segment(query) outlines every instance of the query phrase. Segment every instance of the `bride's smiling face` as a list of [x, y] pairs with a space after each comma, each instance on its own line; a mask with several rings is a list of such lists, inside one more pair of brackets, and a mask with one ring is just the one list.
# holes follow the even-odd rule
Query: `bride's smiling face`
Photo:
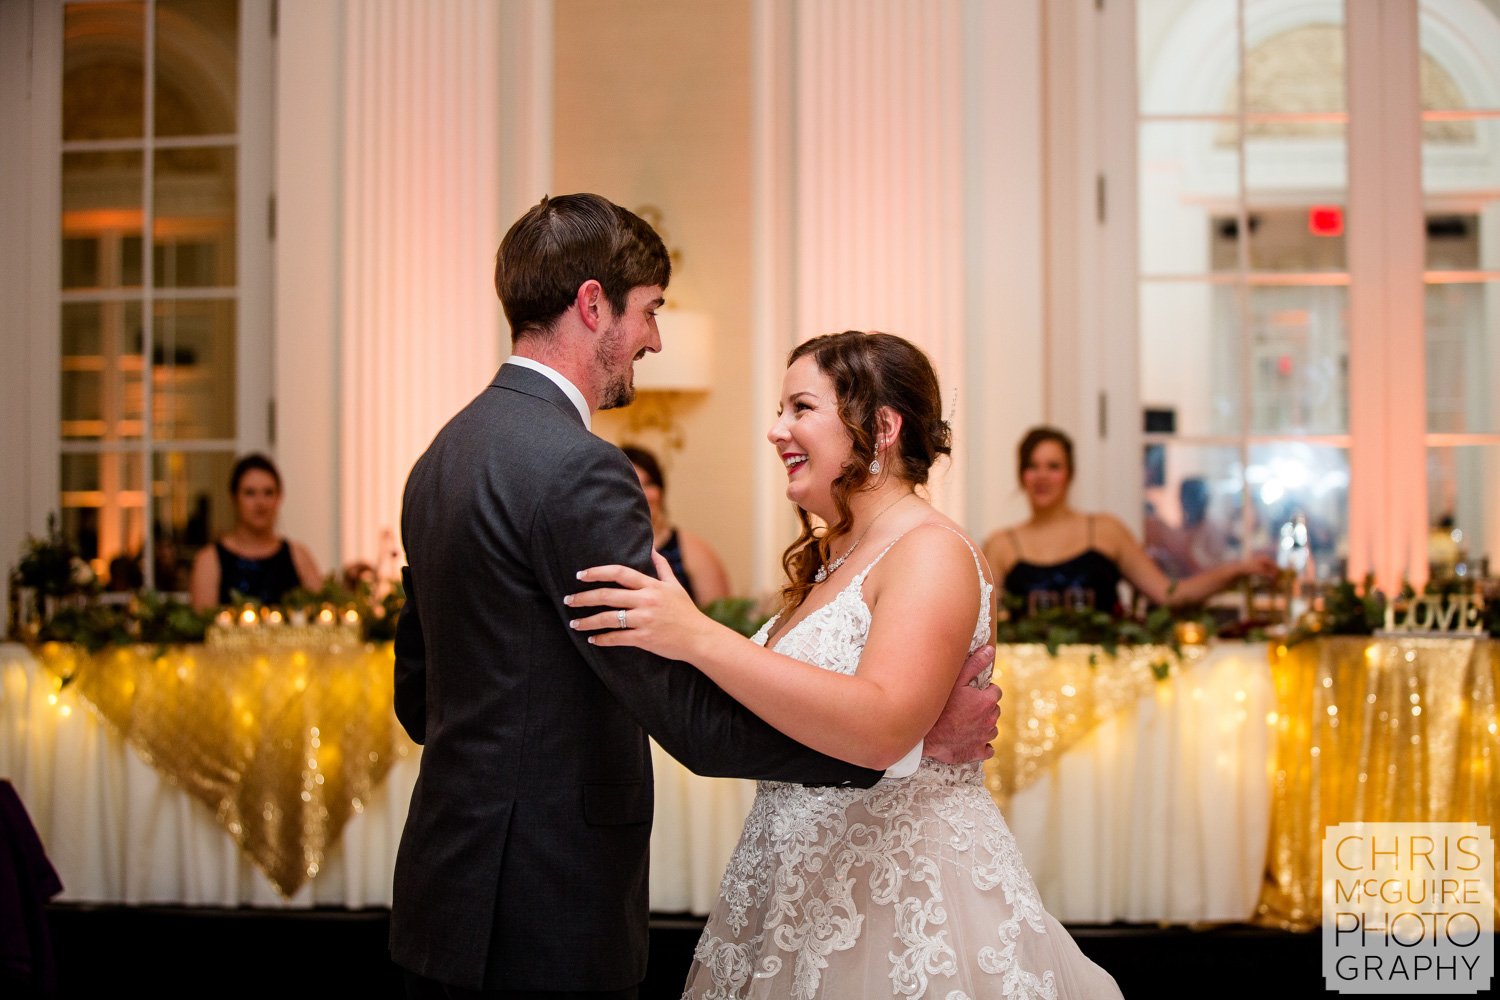
[[785, 372], [778, 416], [767, 435], [786, 469], [788, 480], [787, 497], [805, 510], [827, 520], [833, 512], [831, 483], [840, 475], [852, 452], [851, 438], [839, 415], [837, 399], [832, 381], [819, 369], [812, 355], [805, 355], [794, 362]]

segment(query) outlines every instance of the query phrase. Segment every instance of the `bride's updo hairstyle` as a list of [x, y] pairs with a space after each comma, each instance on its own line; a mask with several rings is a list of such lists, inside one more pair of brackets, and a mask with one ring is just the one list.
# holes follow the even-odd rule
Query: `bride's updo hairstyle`
[[[787, 366], [806, 356], [812, 356], [820, 372], [830, 379], [836, 393], [838, 413], [852, 440], [852, 454], [830, 486], [838, 518], [825, 532], [816, 533], [807, 511], [797, 508], [802, 533], [784, 552], [782, 563], [789, 580], [782, 593], [787, 612], [798, 607], [812, 587], [817, 569], [828, 562], [835, 542], [849, 533], [851, 517], [849, 497], [891, 476], [915, 487], [927, 484], [931, 467], [939, 457], [951, 454], [951, 426], [942, 416], [940, 387], [930, 360], [920, 348], [898, 336], [880, 332], [847, 331], [819, 336], [796, 346], [788, 356]], [[888, 444], [878, 476], [871, 476], [869, 466], [876, 456], [877, 410], [886, 406], [902, 417], [898, 439]]]

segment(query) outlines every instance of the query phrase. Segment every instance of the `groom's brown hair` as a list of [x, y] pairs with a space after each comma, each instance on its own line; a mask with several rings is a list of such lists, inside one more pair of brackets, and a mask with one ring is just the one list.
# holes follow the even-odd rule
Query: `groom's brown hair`
[[581, 193], [544, 198], [510, 227], [496, 254], [495, 287], [511, 329], [513, 342], [526, 335], [545, 334], [573, 301], [581, 284], [591, 279], [598, 281], [615, 314], [624, 312], [629, 291], [635, 287], [669, 284], [672, 263], [662, 239], [644, 219], [598, 195]]

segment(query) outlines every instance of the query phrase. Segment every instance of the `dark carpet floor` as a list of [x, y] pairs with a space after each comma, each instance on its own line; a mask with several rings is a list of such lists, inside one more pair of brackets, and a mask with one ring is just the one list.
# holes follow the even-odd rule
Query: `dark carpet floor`
[[[217, 997], [256, 995], [274, 999], [348, 997], [375, 1000], [402, 996], [402, 981], [387, 952], [388, 910], [292, 910], [98, 906], [55, 903], [47, 909], [58, 978], [57, 998], [99, 998], [143, 994], [149, 997]], [[1128, 1000], [1161, 996], [1289, 998], [1326, 995], [1322, 985], [1320, 937], [1240, 925], [1205, 928], [1145, 925], [1070, 926], [1082, 949], [1115, 976]], [[650, 969], [641, 1000], [676, 1000], [702, 923], [700, 918], [657, 914], [652, 923]], [[26, 991], [6, 990], [0, 983], [0, 993], [24, 997]]]

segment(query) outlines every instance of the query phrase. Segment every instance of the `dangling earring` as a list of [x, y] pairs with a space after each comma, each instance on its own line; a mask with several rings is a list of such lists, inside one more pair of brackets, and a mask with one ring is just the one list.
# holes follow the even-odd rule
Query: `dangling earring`
[[881, 470], [882, 466], [878, 456], [878, 452], [885, 442], [877, 439], [876, 444], [876, 449], [877, 455], [873, 458], [868, 467], [869, 474], [872, 476], [878, 476]]

